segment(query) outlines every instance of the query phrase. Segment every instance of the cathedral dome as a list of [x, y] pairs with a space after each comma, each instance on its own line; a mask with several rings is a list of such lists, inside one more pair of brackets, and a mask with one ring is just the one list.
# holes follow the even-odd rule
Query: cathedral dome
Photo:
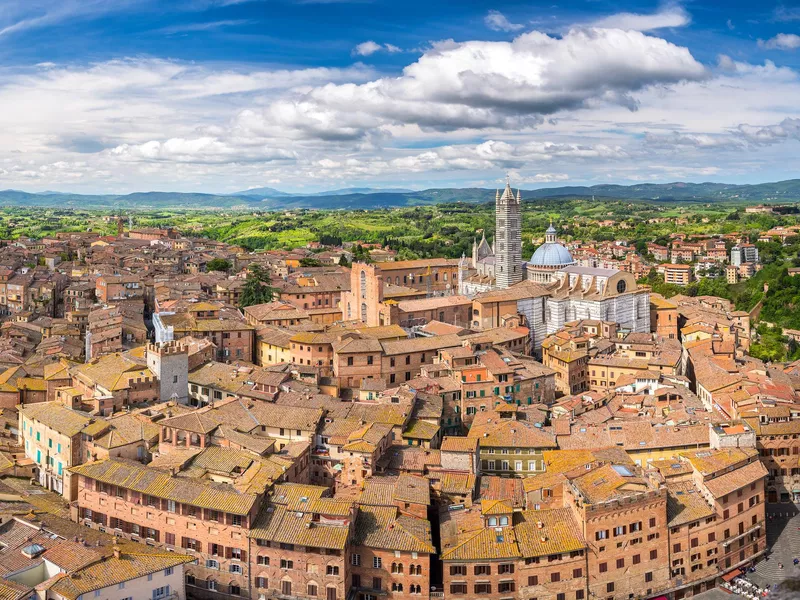
[[529, 264], [534, 266], [551, 267], [561, 267], [570, 265], [574, 263], [573, 259], [567, 248], [557, 242], [546, 242], [536, 249], [532, 256]]

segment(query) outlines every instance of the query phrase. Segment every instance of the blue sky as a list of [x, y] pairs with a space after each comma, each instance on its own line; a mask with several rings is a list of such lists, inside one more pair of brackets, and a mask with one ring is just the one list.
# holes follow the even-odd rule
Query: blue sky
[[389, 187], [495, 186], [509, 173], [520, 186], [712, 180], [744, 183], [793, 178], [800, 168], [800, 2], [661, 2], [590, 0], [565, 2], [461, 2], [365, 0], [2, 0], [0, 10], [0, 187], [90, 192], [161, 190], [225, 192], [263, 185], [296, 192], [355, 186]]

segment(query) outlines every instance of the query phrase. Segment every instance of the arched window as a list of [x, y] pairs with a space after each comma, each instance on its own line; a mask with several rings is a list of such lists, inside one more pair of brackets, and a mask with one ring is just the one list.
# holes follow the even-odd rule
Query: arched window
[[360, 276], [361, 297], [364, 298], [366, 295], [366, 272], [362, 270]]
[[623, 293], [626, 291], [627, 287], [626, 281], [624, 279], [620, 279], [617, 283], [617, 284], [616, 288], [618, 293]]
[[218, 588], [217, 583], [214, 579], [211, 579], [207, 580], [207, 589], [212, 591], [216, 591]]
[[366, 323], [367, 321], [367, 304], [362, 302], [361, 307], [361, 320]]
[[497, 518], [495, 517], [491, 517], [488, 519], [488, 523], [490, 527], [498, 526], [497, 525]]

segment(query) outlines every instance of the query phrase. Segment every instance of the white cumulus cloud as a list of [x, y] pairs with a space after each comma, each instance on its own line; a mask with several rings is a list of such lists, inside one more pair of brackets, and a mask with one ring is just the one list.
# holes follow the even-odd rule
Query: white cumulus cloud
[[666, 6], [656, 13], [646, 14], [624, 12], [611, 15], [592, 23], [597, 27], [606, 27], [640, 31], [651, 31], [664, 28], [683, 27], [692, 22], [689, 14], [682, 6], [675, 4]]
[[495, 31], [504, 31], [509, 32], [514, 31], [518, 31], [524, 28], [524, 24], [513, 23], [504, 15], [500, 12], [496, 10], [490, 10], [484, 18], [484, 22], [487, 27]]
[[378, 52], [383, 51], [394, 53], [403, 52], [400, 47], [387, 43], [379, 44], [371, 40], [359, 44], [352, 50], [351, 54], [355, 56], [369, 56]]
[[790, 34], [780, 33], [775, 36], [765, 41], [760, 39], [758, 42], [759, 46], [767, 49], [788, 50], [794, 50], [800, 48], [800, 36], [795, 34]]

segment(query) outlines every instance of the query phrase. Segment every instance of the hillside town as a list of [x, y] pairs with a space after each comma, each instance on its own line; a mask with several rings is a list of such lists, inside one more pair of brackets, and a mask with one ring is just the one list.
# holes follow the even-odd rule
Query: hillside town
[[[455, 600], [480, 596], [493, 600], [683, 599], [732, 586], [745, 572], [764, 589], [793, 572], [792, 556], [766, 533], [772, 519], [800, 503], [800, 363], [768, 363], [749, 355], [760, 306], [746, 313], [719, 296], [660, 295], [642, 280], [652, 270], [676, 286], [715, 274], [735, 284], [762, 269], [757, 245], [744, 235], [674, 236], [667, 245], [648, 242], [645, 253], [624, 242], [564, 242], [554, 221], [530, 258], [521, 256], [521, 195], [508, 185], [495, 196], [495, 236], [477, 232], [471, 257], [403, 260], [381, 245], [348, 243], [256, 252], [185, 234], [174, 228], [131, 228], [119, 217], [115, 236], [65, 231], [39, 239], [7, 240], [0, 248], [0, 599], [158, 599]], [[799, 226], [762, 232], [767, 241], [798, 235]]]

